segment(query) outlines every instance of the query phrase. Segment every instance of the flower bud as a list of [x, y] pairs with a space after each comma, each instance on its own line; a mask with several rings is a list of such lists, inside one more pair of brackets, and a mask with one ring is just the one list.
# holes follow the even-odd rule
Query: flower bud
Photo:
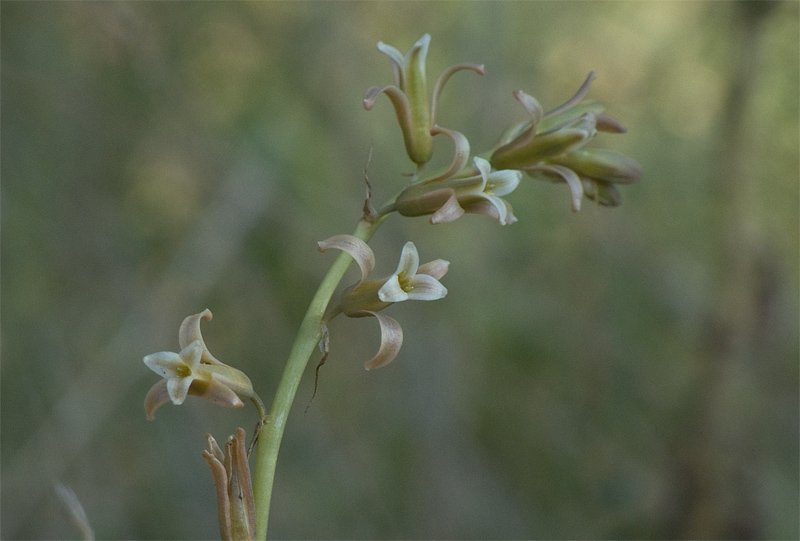
[[550, 162], [568, 167], [581, 176], [610, 183], [627, 184], [634, 183], [641, 179], [642, 171], [639, 165], [633, 160], [619, 153], [602, 149], [583, 149], [551, 159]]
[[425, 67], [427, 52], [430, 41], [430, 34], [424, 34], [404, 56], [395, 48], [381, 42], [377, 45], [378, 49], [390, 58], [396, 84], [383, 87], [374, 86], [367, 89], [363, 101], [364, 109], [371, 110], [378, 95], [382, 93], [386, 94], [393, 106], [404, 137], [404, 141], [409, 158], [420, 166], [428, 162], [431, 158], [433, 147], [432, 138], [437, 133], [433, 130], [438, 99], [445, 82], [457, 71], [467, 69], [483, 74], [483, 67], [471, 64], [458, 64], [447, 69], [438, 79], [433, 92], [432, 102], [429, 100]]

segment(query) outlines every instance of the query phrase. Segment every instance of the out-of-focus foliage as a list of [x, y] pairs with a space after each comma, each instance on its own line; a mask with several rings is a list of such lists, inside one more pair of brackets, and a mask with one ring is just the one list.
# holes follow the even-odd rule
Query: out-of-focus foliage
[[[434, 228], [424, 219], [391, 219], [373, 240], [379, 272], [391, 272], [404, 241], [414, 240], [423, 259], [450, 259], [446, 300], [390, 308], [407, 333], [402, 353], [389, 367], [367, 374], [361, 365], [378, 347], [378, 324], [369, 320], [335, 320], [331, 326], [331, 352], [312, 406], [313, 365], [298, 394], [279, 460], [270, 527], [273, 538], [798, 538], [798, 4], [770, 2], [334, 2], [2, 2], [2, 538], [74, 537], [53, 487], [60, 482], [75, 490], [99, 539], [216, 537], [213, 484], [201, 455], [207, 431], [219, 439], [255, 422], [254, 410], [221, 410], [191, 397], [182, 407], [166, 406], [146, 422], [141, 400], [156, 378], [141, 361], [148, 352], [177, 349], [177, 329], [183, 317], [210, 307], [216, 316], [202, 331], [215, 356], [247, 372], [262, 397], [269, 402], [305, 307], [333, 256], [317, 253], [315, 241], [352, 230], [363, 203], [362, 171], [372, 147], [369, 175], [378, 201], [398, 191], [412, 171], [388, 101], [364, 112], [360, 101], [367, 86], [392, 82], [387, 61], [374, 47], [381, 40], [405, 50], [426, 31], [432, 34], [428, 68], [432, 75], [459, 61], [485, 63], [488, 75], [455, 77], [443, 95], [437, 122], [468, 135], [475, 151], [488, 150], [508, 124], [526, 117], [510, 93], [521, 88], [550, 108], [569, 97], [592, 68], [598, 75], [589, 98], [602, 99], [630, 133], [597, 140], [638, 160], [646, 174], [640, 183], [624, 188], [623, 207], [570, 213], [567, 187], [526, 181], [510, 198], [520, 222], [506, 227], [479, 215]], [[439, 164], [449, 163], [451, 142], [435, 141]]]

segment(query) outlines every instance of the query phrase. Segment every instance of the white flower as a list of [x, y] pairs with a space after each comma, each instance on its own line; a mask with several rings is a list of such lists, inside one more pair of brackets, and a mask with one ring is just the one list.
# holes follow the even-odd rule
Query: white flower
[[208, 309], [200, 313], [185, 318], [179, 332], [179, 343], [182, 349], [179, 353], [169, 352], [158, 352], [144, 357], [144, 363], [163, 378], [152, 387], [145, 398], [145, 408], [148, 419], [153, 421], [156, 410], [162, 405], [170, 401], [176, 405], [181, 405], [189, 394], [200, 396], [206, 400], [219, 405], [238, 408], [244, 405], [242, 397], [258, 401], [249, 378], [242, 372], [217, 360], [207, 349], [201, 335], [199, 325], [202, 319], [210, 320], [213, 316]]
[[448, 272], [449, 262], [439, 259], [420, 266], [417, 250], [413, 242], [407, 242], [402, 251], [399, 264], [394, 274], [387, 278], [375, 280], [368, 279], [375, 264], [374, 254], [369, 246], [361, 240], [351, 235], [338, 235], [319, 243], [319, 250], [323, 252], [330, 248], [335, 248], [346, 252], [356, 261], [362, 272], [360, 281], [343, 293], [340, 303], [332, 312], [330, 317], [341, 312], [350, 317], [361, 317], [372, 316], [377, 318], [381, 327], [381, 344], [377, 355], [364, 365], [368, 370], [386, 365], [395, 358], [402, 344], [403, 338], [402, 328], [396, 320], [378, 312], [394, 303], [409, 300], [434, 300], [443, 298], [447, 293], [447, 289], [438, 281]]

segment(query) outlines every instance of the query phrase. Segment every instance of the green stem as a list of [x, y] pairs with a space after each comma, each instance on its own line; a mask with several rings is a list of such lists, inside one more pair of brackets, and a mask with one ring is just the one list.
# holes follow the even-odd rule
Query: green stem
[[[312, 300], [300, 327], [282, 376], [266, 423], [259, 436], [253, 481], [256, 509], [257, 539], [266, 539], [271, 497], [277, 458], [286, 422], [299, 384], [308, 362], [321, 337], [321, 324], [329, 302], [344, 274], [352, 261], [351, 256], [343, 252], [338, 256], [320, 285]], [[387, 216], [383, 215], [374, 224], [364, 220], [360, 221], [353, 235], [366, 243]]]

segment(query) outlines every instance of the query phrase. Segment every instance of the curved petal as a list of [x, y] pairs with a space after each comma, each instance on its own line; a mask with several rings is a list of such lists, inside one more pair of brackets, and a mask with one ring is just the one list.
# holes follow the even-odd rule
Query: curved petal
[[543, 109], [536, 99], [522, 91], [517, 90], [512, 93], [515, 99], [519, 101], [531, 117], [530, 123], [524, 123], [517, 126], [514, 130], [516, 134], [511, 141], [500, 146], [495, 152], [501, 154], [506, 153], [518, 148], [523, 147], [530, 143], [537, 134], [538, 125], [543, 116]]
[[379, 289], [378, 294], [379, 299], [384, 302], [388, 302], [392, 303], [397, 302], [401, 302], [409, 299], [409, 295], [400, 285], [398, 276], [394, 275]]
[[484, 159], [479, 157], [475, 157], [473, 161], [475, 166], [480, 173], [482, 180], [480, 191], [484, 190], [488, 181], [488, 177], [491, 171], [491, 165], [488, 161]]
[[438, 259], [422, 265], [417, 269], [417, 274], [426, 274], [431, 276], [438, 280], [442, 278], [449, 270], [449, 261]]
[[472, 202], [465, 206], [465, 211], [469, 213], [485, 215], [498, 220], [502, 226], [513, 222], [508, 221], [507, 211], [508, 207], [505, 201], [498, 197], [484, 195], [482, 199]]
[[403, 334], [402, 329], [397, 321], [390, 317], [376, 312], [367, 312], [365, 313], [376, 317], [380, 323], [381, 331], [381, 344], [378, 353], [370, 360], [365, 363], [365, 369], [369, 370], [379, 368], [384, 366], [393, 360], [397, 355], [402, 345], [403, 339]]
[[390, 59], [396, 84], [402, 87], [403, 82], [402, 78], [403, 68], [405, 61], [404, 56], [395, 48], [382, 42], [378, 42], [377, 47], [379, 51], [387, 55]]
[[416, 274], [419, 264], [419, 259], [418, 252], [413, 242], [409, 241], [404, 246], [402, 250], [400, 260], [395, 275], [400, 275], [408, 277], [412, 277]]
[[596, 77], [595, 71], [590, 71], [590, 72], [586, 79], [574, 96], [561, 105], [551, 110], [544, 114], [543, 118], [551, 117], [560, 113], [578, 104], [588, 94], [591, 83]]
[[429, 221], [433, 225], [452, 222], [464, 214], [464, 210], [459, 203], [455, 191], [451, 189], [450, 191], [451, 195], [443, 205], [435, 212], [431, 216]]
[[498, 220], [501, 225], [509, 225], [514, 223], [518, 220], [514, 215], [511, 205], [506, 201], [500, 198], [495, 198], [492, 199], [486, 198], [473, 202], [465, 206], [465, 211], [469, 213], [484, 215]]
[[409, 300], [418, 300], [427, 301], [441, 299], [447, 295], [447, 290], [437, 279], [430, 275], [426, 274], [418, 274], [411, 278], [409, 285], [411, 289], [406, 293]]
[[363, 241], [352, 235], [337, 235], [323, 241], [318, 242], [319, 252], [324, 252], [331, 248], [335, 248], [346, 252], [354, 259], [361, 269], [362, 276], [359, 284], [365, 281], [374, 268], [375, 264], [375, 259], [374, 254], [370, 247]]
[[161, 379], [150, 389], [145, 398], [144, 404], [146, 415], [148, 420], [154, 420], [155, 412], [158, 408], [171, 400], [167, 388], [167, 380]]
[[566, 167], [558, 165], [542, 165], [528, 169], [531, 171], [540, 171], [549, 172], [561, 177], [568, 185], [572, 196], [572, 211], [575, 212], [579, 211], [581, 206], [581, 200], [583, 193], [583, 189], [581, 181], [577, 174], [572, 170]]
[[209, 309], [205, 309], [203, 312], [186, 317], [181, 324], [179, 331], [179, 344], [182, 349], [194, 341], [199, 340], [203, 349], [201, 361], [210, 364], [223, 364], [212, 355], [209, 351], [203, 340], [200, 329], [200, 324], [201, 320], [212, 321], [213, 315]]
[[534, 136], [538, 123], [540, 122], [544, 115], [543, 109], [539, 102], [532, 96], [520, 90], [512, 92], [512, 94], [516, 100], [517, 99], [525, 109], [531, 117], [532, 121], [531, 127], [533, 128]]
[[470, 63], [463, 63], [461, 64], [453, 65], [446, 69], [438, 78], [433, 91], [431, 105], [431, 120], [435, 122], [438, 99], [444, 86], [452, 75], [461, 70], [471, 70], [481, 75], [485, 75], [484, 66]]
[[430, 184], [451, 177], [463, 169], [468, 162], [470, 151], [469, 141], [464, 135], [459, 132], [446, 129], [439, 126], [434, 126], [431, 130], [431, 135], [445, 134], [453, 140], [455, 145], [453, 160], [447, 170], [440, 174], [430, 179], [426, 180], [419, 184]]

